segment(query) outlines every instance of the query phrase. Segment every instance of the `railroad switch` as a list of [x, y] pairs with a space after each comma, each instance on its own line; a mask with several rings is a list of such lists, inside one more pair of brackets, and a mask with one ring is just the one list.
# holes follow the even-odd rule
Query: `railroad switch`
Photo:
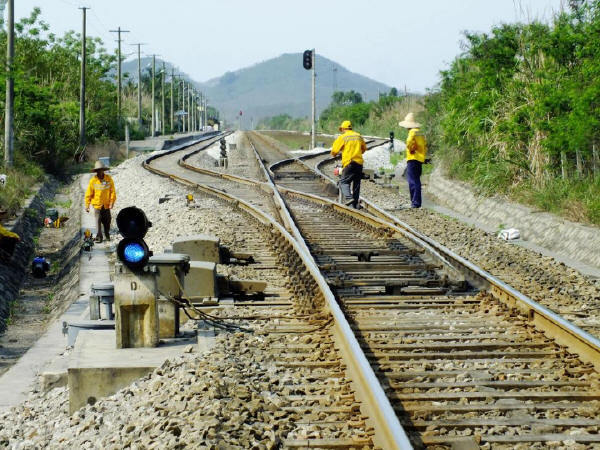
[[238, 252], [234, 252], [220, 244], [220, 239], [214, 236], [205, 234], [198, 234], [179, 238], [174, 241], [172, 247], [173, 252], [188, 254], [192, 261], [208, 261], [223, 264], [233, 264], [246, 265], [254, 262], [254, 258], [250, 253]]

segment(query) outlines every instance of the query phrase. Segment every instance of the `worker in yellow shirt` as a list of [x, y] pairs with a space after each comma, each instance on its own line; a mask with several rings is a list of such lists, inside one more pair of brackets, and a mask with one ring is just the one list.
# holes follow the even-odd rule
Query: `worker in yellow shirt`
[[406, 156], [407, 162], [406, 171], [406, 175], [408, 183], [412, 208], [421, 208], [421, 182], [420, 178], [422, 173], [422, 165], [426, 162], [427, 143], [425, 137], [420, 130], [421, 124], [416, 121], [412, 112], [407, 114], [404, 120], [399, 122], [399, 126], [409, 129], [408, 136], [406, 143]]
[[0, 261], [4, 261], [8, 262], [11, 258], [13, 254], [17, 244], [20, 240], [19, 235], [7, 229], [0, 225]]
[[94, 209], [95, 217], [97, 225], [97, 233], [95, 241], [99, 243], [103, 240], [101, 227], [104, 226], [104, 233], [106, 240], [110, 240], [110, 235], [111, 215], [110, 211], [114, 206], [116, 199], [116, 193], [114, 183], [110, 175], [105, 173], [109, 168], [104, 165], [101, 161], [97, 161], [92, 172], [97, 173], [90, 179], [85, 196], [85, 202], [86, 212], [90, 212], [90, 204]]
[[[360, 134], [352, 130], [352, 125], [350, 121], [346, 120], [340, 125], [339, 130], [342, 134], [334, 141], [331, 151], [331, 156], [336, 156], [342, 151], [342, 172], [340, 180], [340, 187], [344, 202], [348, 205], [352, 205], [355, 209], [359, 209], [360, 187], [363, 171], [363, 154], [367, 149], [365, 142]], [[349, 185], [352, 184], [352, 193]]]

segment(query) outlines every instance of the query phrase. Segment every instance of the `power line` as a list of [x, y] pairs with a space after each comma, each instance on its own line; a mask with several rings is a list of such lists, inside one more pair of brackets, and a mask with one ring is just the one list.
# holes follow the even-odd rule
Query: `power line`
[[87, 7], [79, 7], [82, 11], [82, 41], [81, 45], [82, 47], [81, 70], [80, 93], [80, 147], [85, 149], [86, 141], [85, 112], [86, 84], [86, 49], [87, 45], [86, 38], [86, 11], [91, 8]]
[[141, 102], [142, 104], [141, 93], [141, 45], [148, 45], [144, 43], [138, 43], [134, 44], [129, 44], [132, 45], [137, 46], [138, 62], [138, 125], [141, 130], [143, 124], [142, 121], [142, 109]]
[[109, 30], [109, 32], [113, 33], [115, 32], [119, 34], [117, 39], [118, 45], [118, 58], [117, 73], [118, 81], [117, 96], [118, 116], [118, 120], [120, 124], [122, 116], [122, 103], [122, 63], [121, 44], [122, 40], [121, 37], [121, 33], [128, 33], [130, 30], [122, 30], [120, 25], [117, 30]]

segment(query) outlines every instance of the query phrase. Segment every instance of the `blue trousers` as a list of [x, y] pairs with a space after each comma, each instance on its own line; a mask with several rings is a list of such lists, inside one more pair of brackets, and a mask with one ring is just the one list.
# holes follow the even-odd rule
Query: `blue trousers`
[[420, 178], [422, 173], [422, 163], [418, 161], [414, 160], [407, 161], [406, 173], [406, 177], [408, 182], [411, 202], [411, 206], [414, 208], [421, 208], [421, 182]]

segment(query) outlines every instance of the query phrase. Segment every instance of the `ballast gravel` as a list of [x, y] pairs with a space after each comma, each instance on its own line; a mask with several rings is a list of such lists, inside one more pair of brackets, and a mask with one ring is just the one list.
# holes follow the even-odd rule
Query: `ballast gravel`
[[[278, 364], [275, 348], [312, 344], [316, 350], [305, 357], [316, 360], [336, 358], [325, 329], [309, 335], [283, 333], [263, 334], [262, 330], [270, 325], [293, 321], [298, 313], [291, 308], [263, 308], [259, 311], [248, 309], [248, 316], [260, 315], [274, 318], [263, 322], [241, 321], [235, 323], [255, 329], [254, 334], [235, 332], [220, 334], [212, 350], [202, 355], [191, 353], [167, 362], [160, 368], [112, 396], [82, 408], [72, 416], [68, 416], [68, 391], [63, 387], [44, 393], [34, 391], [26, 402], [0, 415], [0, 448], [21, 449], [46, 448], [56, 449], [71, 448], [252, 448], [261, 449], [280, 448], [284, 439], [306, 439], [311, 438], [368, 440], [364, 424], [351, 426], [351, 419], [360, 422], [360, 411], [353, 400], [348, 398], [348, 388], [343, 377], [321, 374], [325, 389], [316, 382], [308, 383], [317, 374], [313, 369], [292, 364]], [[191, 234], [206, 233], [218, 235], [223, 243], [236, 252], [251, 249], [268, 252], [270, 248], [264, 233], [247, 215], [224, 203], [205, 195], [195, 195], [194, 203], [188, 207], [186, 199], [189, 190], [169, 180], [152, 175], [140, 166], [145, 155], [127, 161], [111, 171], [117, 189], [118, 197], [113, 218], [124, 207], [134, 205], [143, 209], [153, 224], [145, 238], [150, 248], [160, 251], [177, 237]], [[268, 280], [270, 286], [286, 292], [282, 269], [262, 267], [259, 274], [252, 266], [219, 266], [219, 272], [236, 277]], [[354, 410], [351, 416], [304, 413], [295, 395], [314, 392], [325, 394], [324, 405]], [[317, 423], [323, 421], [347, 423], [342, 427], [322, 427]], [[236, 309], [230, 313], [240, 315]]]
[[[69, 417], [66, 388], [58, 388], [45, 395], [35, 393], [21, 406], [0, 416], [0, 447], [15, 449], [48, 448], [53, 449], [76, 448], [105, 448], [109, 449], [132, 448], [245, 448], [268, 449], [280, 448], [283, 439], [305, 439], [309, 437], [364, 439], [367, 434], [359, 428], [347, 427], [332, 431], [309, 425], [297, 427], [294, 423], [305, 416], [294, 410], [293, 394], [301, 392], [296, 386], [310, 375], [305, 369], [291, 370], [276, 364], [269, 349], [284, 340], [301, 343], [306, 341], [307, 336], [279, 337], [234, 333], [220, 337], [214, 349], [202, 355], [188, 354], [166, 362], [160, 368], [110, 397], [101, 399], [94, 405], [88, 405]], [[344, 386], [339, 386], [334, 378], [329, 383], [333, 389], [344, 391]], [[317, 422], [325, 418], [316, 413], [307, 420]], [[337, 420], [330, 416], [329, 421]]]
[[[188, 164], [197, 167], [258, 180], [263, 180], [263, 176], [260, 168], [256, 162], [254, 154], [249, 144], [246, 134], [238, 131], [226, 137], [227, 151], [227, 167], [223, 167], [219, 165], [220, 153], [220, 144], [217, 142], [204, 151], [198, 153], [187, 160]], [[232, 143], [235, 148], [229, 147]]]
[[[462, 256], [541, 304], [549, 308], [596, 337], [600, 337], [600, 281], [585, 276], [555, 259], [499, 239], [493, 234], [427, 209], [411, 209], [408, 194], [404, 188], [393, 190], [379, 186], [371, 182], [363, 182], [361, 186], [361, 195], [393, 214], [401, 220]], [[323, 172], [327, 174], [333, 173], [334, 161], [324, 165]], [[400, 178], [399, 183], [406, 183], [405, 178]]]

